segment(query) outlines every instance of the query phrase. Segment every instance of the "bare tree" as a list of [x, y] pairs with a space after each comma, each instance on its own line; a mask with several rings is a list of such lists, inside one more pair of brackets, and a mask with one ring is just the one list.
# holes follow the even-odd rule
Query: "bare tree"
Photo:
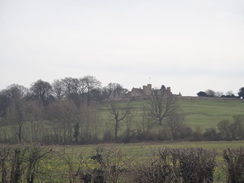
[[70, 77], [66, 77], [66, 78], [59, 80], [55, 80], [53, 84], [53, 88], [55, 96], [59, 99], [65, 97], [72, 101], [76, 104], [77, 107], [80, 107], [81, 105], [81, 101], [82, 95], [84, 92], [84, 88], [83, 84], [80, 79]]
[[[84, 76], [84, 77], [80, 79], [81, 85], [82, 87], [83, 85], [83, 90], [85, 94], [86, 92], [87, 100], [87, 104], [89, 105], [91, 102], [92, 96], [92, 92], [96, 90], [101, 87], [101, 82], [97, 80], [94, 76], [91, 76], [87, 75], [89, 76]], [[95, 97], [94, 95], [93, 97]]]
[[0, 92], [0, 118], [3, 117], [5, 117], [7, 112], [7, 109], [11, 102], [11, 99], [9, 95], [8, 97], [6, 90], [4, 90]]
[[63, 79], [62, 78], [62, 82], [65, 92], [66, 96], [68, 96], [70, 94], [74, 93], [78, 93], [80, 83], [79, 85], [79, 79], [75, 78], [67, 77]]
[[70, 98], [72, 95], [77, 94], [75, 95], [80, 95], [84, 89], [83, 83], [82, 83], [80, 79], [69, 77], [67, 77], [61, 80], [63, 89], [66, 96], [66, 97]]
[[152, 94], [149, 100], [149, 114], [150, 116], [156, 123], [157, 124], [161, 126], [165, 125], [169, 130], [170, 131], [171, 139], [173, 140], [177, 137], [177, 133], [184, 125], [184, 118], [181, 112], [180, 113], [180, 108], [177, 102], [177, 101], [176, 97], [169, 93], [165, 90], [159, 90], [156, 92], [152, 92]]
[[18, 143], [21, 143], [23, 139], [22, 137], [23, 133], [22, 135], [24, 120], [23, 104], [21, 103], [12, 103], [8, 108], [6, 117], [7, 121], [11, 124], [11, 128], [12, 127], [14, 131], [14, 134], [15, 136], [16, 134]]
[[170, 94], [165, 91], [161, 91], [157, 92], [153, 92], [149, 100], [149, 111], [150, 111], [149, 115], [154, 119], [157, 124], [162, 125], [164, 121], [165, 120], [170, 117], [177, 113], [178, 106], [176, 103], [176, 97], [175, 97], [171, 94]]
[[230, 128], [231, 122], [228, 120], [224, 120], [220, 121], [217, 125], [219, 131], [222, 136], [223, 139], [228, 140], [231, 138], [231, 133]]
[[233, 122], [232, 122], [228, 120], [224, 120], [220, 121], [217, 125], [219, 131], [222, 136], [223, 139], [230, 140], [243, 139], [244, 120], [244, 116], [242, 115], [234, 115], [233, 118]]
[[96, 105], [92, 105], [92, 104], [88, 106], [84, 105], [80, 108], [79, 119], [79, 123], [81, 131], [81, 142], [86, 143], [96, 142], [98, 134], [99, 118], [99, 113]]
[[128, 90], [124, 88], [123, 87], [121, 84], [117, 83], [110, 83], [105, 87], [103, 89], [104, 93], [108, 94], [107, 95], [108, 98], [112, 93], [114, 95], [119, 94], [117, 95], [122, 94], [129, 92], [128, 91]]
[[63, 86], [63, 82], [60, 80], [55, 80], [52, 84], [54, 95], [57, 99], [60, 99], [64, 97], [65, 95], [65, 90]]
[[128, 102], [125, 108], [120, 107], [118, 106], [118, 102], [112, 101], [114, 100], [109, 100], [109, 104], [108, 107], [109, 113], [113, 116], [114, 122], [114, 135], [115, 141], [117, 141], [118, 135], [118, 130], [120, 126], [120, 122], [124, 120], [126, 116], [130, 113], [130, 106], [129, 108], [130, 103]]
[[141, 126], [142, 130], [142, 134], [147, 137], [148, 137], [149, 134], [153, 126], [152, 122], [152, 118], [150, 114], [150, 111], [148, 111], [148, 107], [144, 105], [143, 105], [140, 111], [141, 111], [141, 121], [142, 119], [141, 123], [142, 127]]
[[183, 127], [185, 126], [184, 119], [183, 115], [178, 113], [178, 114], [171, 115], [165, 122], [167, 127], [169, 128], [171, 135], [171, 139], [174, 140], [177, 138], [177, 134], [182, 128]]
[[41, 124], [41, 120], [45, 119], [44, 118], [44, 108], [42, 105], [38, 105], [38, 101], [28, 100], [24, 103], [23, 109], [25, 116], [25, 120], [29, 122], [30, 122], [30, 131], [25, 135], [29, 135], [30, 140], [31, 142], [36, 141], [37, 143], [38, 139], [40, 133], [41, 134], [43, 130], [40, 130], [40, 126], [44, 126], [42, 125]]
[[25, 119], [25, 117], [24, 104], [26, 100], [25, 99], [27, 93], [27, 89], [24, 87], [20, 85], [15, 85], [15, 84], [8, 87], [8, 88], [5, 92], [6, 95], [9, 96], [10, 100], [9, 106], [7, 108], [6, 117], [7, 121], [11, 123], [14, 128], [16, 136], [17, 134], [18, 143], [22, 142], [22, 134], [23, 126]]
[[32, 84], [32, 85], [30, 89], [31, 92], [31, 96], [35, 99], [36, 99], [41, 102], [44, 106], [47, 106], [52, 98], [53, 97], [52, 94], [52, 87], [50, 83], [45, 81], [39, 80]]
[[71, 101], [67, 99], [63, 99], [52, 103], [53, 104], [49, 105], [48, 112], [49, 120], [52, 122], [53, 130], [56, 136], [59, 136], [60, 139], [59, 140], [60, 143], [67, 143], [72, 142], [73, 138], [73, 127], [76, 122], [77, 122], [78, 110], [75, 104]]

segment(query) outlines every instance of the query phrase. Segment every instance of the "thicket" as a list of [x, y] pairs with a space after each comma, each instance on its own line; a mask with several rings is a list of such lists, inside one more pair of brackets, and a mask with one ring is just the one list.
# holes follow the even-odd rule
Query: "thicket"
[[214, 178], [214, 169], [216, 165], [216, 161], [215, 160], [216, 156], [215, 152], [211, 150], [199, 149], [169, 149], [159, 149], [156, 155], [157, 159], [152, 161], [148, 164], [140, 166], [135, 175], [135, 182], [153, 182], [157, 183], [164, 182], [170, 183], [171, 182], [179, 182], [196, 183], [213, 182]]
[[164, 148], [153, 150], [148, 158], [137, 157], [129, 154], [125, 154], [121, 149], [117, 149], [113, 147], [107, 148], [101, 147], [97, 147], [95, 153], [89, 156], [85, 156], [78, 151], [73, 152], [68, 149], [58, 149], [36, 145], [8, 146], [0, 146], [0, 176], [1, 182], [8, 183], [16, 183], [25, 182], [29, 183], [40, 182], [52, 182], [87, 183], [92, 182], [96, 183], [115, 182], [135, 182], [139, 183], [160, 182], [169, 183], [173, 182], [184, 183], [207, 183], [216, 182], [239, 183], [244, 181], [244, 148], [230, 149], [225, 149], [222, 153], [218, 153], [213, 150], [209, 150], [200, 148], [180, 149]]
[[37, 182], [36, 180], [43, 176], [45, 177], [44, 173], [40, 169], [40, 163], [44, 161], [47, 161], [47, 159], [50, 155], [53, 149], [49, 149], [41, 147], [37, 145], [31, 146], [27, 145], [17, 146], [8, 146], [4, 145], [0, 147], [0, 156], [1, 182], [8, 183], [16, 183], [23, 182], [32, 183]]

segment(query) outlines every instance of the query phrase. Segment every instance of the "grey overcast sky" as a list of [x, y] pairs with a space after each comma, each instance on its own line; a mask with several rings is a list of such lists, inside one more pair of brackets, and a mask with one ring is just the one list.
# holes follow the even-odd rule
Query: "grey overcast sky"
[[163, 84], [172, 88], [173, 93], [181, 93], [185, 96], [196, 96], [197, 92], [209, 89], [226, 93], [231, 90], [236, 94], [240, 88], [244, 86], [244, 0], [238, 0], [101, 0], [0, 0], [0, 90], [14, 83], [30, 87], [31, 84], [39, 79], [52, 83], [56, 79], [61, 79], [65, 77], [71, 77], [80, 78], [86, 75], [93, 75], [105, 86], [110, 82], [116, 82], [122, 84], [125, 88], [140, 87], [150, 82], [155, 87], [159, 87]]

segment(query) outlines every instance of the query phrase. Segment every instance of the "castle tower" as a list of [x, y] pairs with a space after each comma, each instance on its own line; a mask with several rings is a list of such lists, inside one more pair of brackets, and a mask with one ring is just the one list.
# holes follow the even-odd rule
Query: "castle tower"
[[168, 94], [172, 94], [171, 89], [171, 87], [167, 87], [167, 92]]
[[149, 83], [146, 87], [144, 84], [143, 89], [143, 93], [146, 95], [151, 95], [152, 87], [151, 83], [150, 85]]

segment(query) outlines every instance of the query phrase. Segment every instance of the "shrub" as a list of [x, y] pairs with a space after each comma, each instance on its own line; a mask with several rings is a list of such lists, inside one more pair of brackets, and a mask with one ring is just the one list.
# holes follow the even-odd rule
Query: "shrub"
[[240, 183], [244, 182], [244, 148], [233, 149], [229, 149], [229, 148], [223, 151], [223, 157], [225, 161], [227, 164], [227, 183]]
[[213, 141], [220, 140], [221, 139], [219, 134], [217, 133], [215, 128], [208, 128], [208, 130], [207, 128], [203, 134], [204, 141], [205, 140], [209, 140]]
[[123, 155], [119, 149], [113, 149], [115, 148], [110, 149], [106, 149], [102, 147], [98, 147], [96, 150], [96, 155], [92, 156], [91, 159], [92, 159], [99, 165], [93, 171], [92, 176], [94, 179], [95, 180], [100, 183], [107, 182], [118, 182], [119, 176], [119, 175], [121, 172], [120, 163], [121, 165]]
[[145, 164], [138, 167], [135, 173], [136, 175], [133, 182], [143, 183], [147, 183], [151, 182], [160, 183], [162, 182], [167, 183], [175, 182], [186, 183], [209, 183], [213, 182], [213, 176], [215, 165], [216, 165], [215, 160], [216, 154], [214, 151], [202, 149], [172, 149], [164, 148], [159, 150], [156, 155], [157, 159], [152, 160], [151, 163]]
[[159, 161], [152, 161], [151, 163], [147, 165], [143, 165], [139, 166], [136, 170], [134, 170], [136, 176], [135, 177], [133, 181], [133, 182], [142, 183], [162, 183], [160, 182], [169, 183], [174, 179], [177, 178], [173, 176], [174, 173], [172, 168], [171, 165], [167, 164], [163, 164]]
[[208, 183], [213, 182], [213, 178], [214, 168], [216, 164], [215, 161], [216, 153], [214, 152], [215, 151], [198, 148], [200, 149], [189, 149], [175, 150], [175, 153], [172, 155], [175, 156], [179, 159], [179, 171], [180, 171], [183, 182], [192, 183], [203, 183], [207, 182]]

